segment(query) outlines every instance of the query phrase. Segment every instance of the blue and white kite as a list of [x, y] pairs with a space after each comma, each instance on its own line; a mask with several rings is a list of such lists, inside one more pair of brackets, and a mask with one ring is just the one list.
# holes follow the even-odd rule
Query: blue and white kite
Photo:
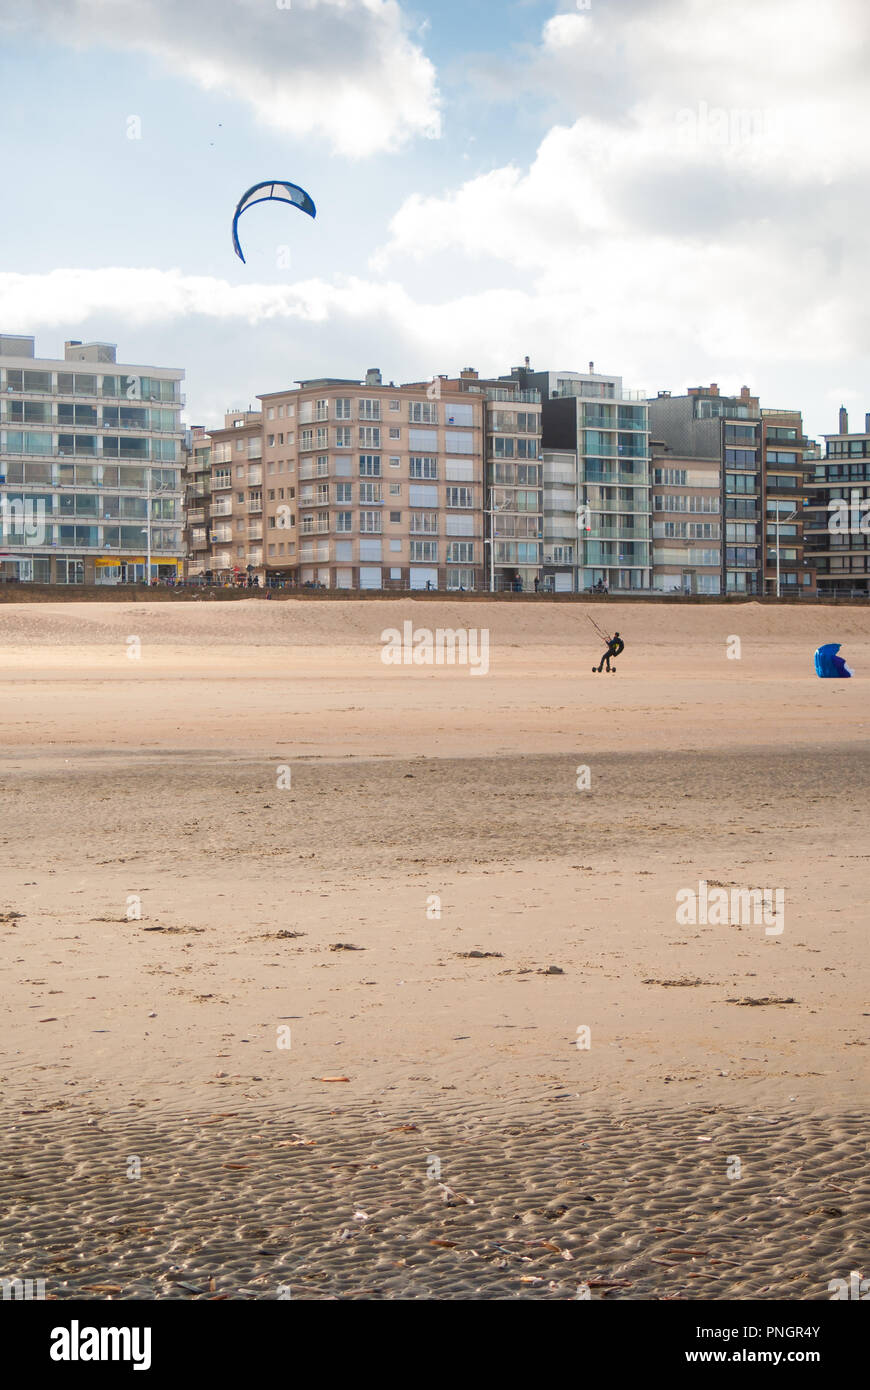
[[240, 215], [249, 208], [261, 202], [270, 201], [284, 202], [296, 207], [311, 217], [316, 219], [316, 207], [309, 194], [299, 186], [285, 181], [265, 181], [251, 187], [240, 200], [235, 211], [232, 226], [233, 248], [244, 264], [245, 260], [239, 241], [237, 229]]

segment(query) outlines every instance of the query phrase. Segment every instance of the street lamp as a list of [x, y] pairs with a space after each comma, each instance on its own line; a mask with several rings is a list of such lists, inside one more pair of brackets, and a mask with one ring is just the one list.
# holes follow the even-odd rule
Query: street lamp
[[496, 508], [493, 503], [493, 488], [489, 487], [489, 494], [490, 507], [484, 510], [484, 515], [490, 517], [490, 538], [484, 538], [484, 546], [489, 545], [490, 549], [490, 593], [495, 592], [494, 582], [495, 578], [494, 549], [495, 539], [494, 517], [509, 510], [510, 504], [509, 500], [500, 508]]

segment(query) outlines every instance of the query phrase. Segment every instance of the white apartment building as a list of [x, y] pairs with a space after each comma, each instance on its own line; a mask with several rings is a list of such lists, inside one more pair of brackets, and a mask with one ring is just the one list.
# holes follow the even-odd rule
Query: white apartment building
[[63, 359], [36, 358], [34, 337], [0, 334], [0, 577], [7, 581], [71, 584], [114, 583], [180, 577], [183, 566], [181, 464], [184, 432], [180, 422], [183, 370], [118, 363], [112, 343], [66, 341]]

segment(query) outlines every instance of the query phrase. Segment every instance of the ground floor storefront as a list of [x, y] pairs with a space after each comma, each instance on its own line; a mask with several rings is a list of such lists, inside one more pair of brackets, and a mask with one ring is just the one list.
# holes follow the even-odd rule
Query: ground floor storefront
[[[0, 554], [0, 583], [42, 583], [66, 585], [111, 585], [147, 582], [147, 556], [99, 556], [75, 554], [40, 554], [20, 555], [7, 553]], [[150, 574], [151, 582], [180, 581], [183, 577], [183, 561], [179, 556], [171, 558], [152, 556]]]

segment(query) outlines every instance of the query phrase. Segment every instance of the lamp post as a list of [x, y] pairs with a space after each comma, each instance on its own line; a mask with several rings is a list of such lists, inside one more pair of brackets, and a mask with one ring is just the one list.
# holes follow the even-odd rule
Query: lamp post
[[151, 584], [151, 494], [152, 472], [149, 467], [146, 471], [146, 522], [147, 544], [146, 581], [149, 588]]
[[494, 552], [495, 535], [493, 517], [509, 509], [509, 504], [505, 503], [504, 507], [496, 508], [493, 504], [493, 488], [489, 487], [489, 508], [484, 510], [484, 514], [490, 518], [490, 538], [484, 538], [484, 545], [490, 545], [490, 593], [495, 592], [495, 575]]

